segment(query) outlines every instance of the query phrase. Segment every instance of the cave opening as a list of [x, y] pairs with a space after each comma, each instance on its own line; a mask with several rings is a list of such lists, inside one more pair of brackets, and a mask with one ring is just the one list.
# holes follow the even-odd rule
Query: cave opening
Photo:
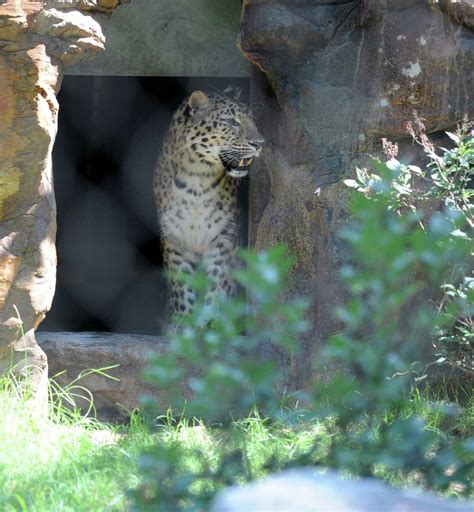
[[[230, 83], [242, 88], [242, 101], [249, 100], [250, 79], [245, 78], [183, 77], [65, 76], [58, 99], [60, 105], [58, 131], [53, 152], [53, 171], [57, 212], [57, 245], [58, 261], [56, 291], [51, 309], [39, 329], [45, 331], [77, 331], [120, 332], [142, 334], [163, 334], [167, 294], [152, 186], [153, 174], [164, 136], [173, 112], [184, 98], [196, 89], [223, 91]], [[241, 186], [240, 201], [243, 245], [247, 244], [248, 185]]]

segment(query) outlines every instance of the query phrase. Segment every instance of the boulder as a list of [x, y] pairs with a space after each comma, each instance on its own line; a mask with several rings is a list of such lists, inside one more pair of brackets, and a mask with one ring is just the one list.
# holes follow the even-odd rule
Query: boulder
[[116, 2], [84, 2], [80, 0], [47, 0], [41, 1], [7, 0], [0, 3], [0, 297], [0, 374], [14, 369], [21, 374], [29, 374], [31, 386], [45, 398], [47, 361], [44, 353], [36, 343], [34, 332], [50, 307], [54, 293], [56, 269], [55, 235], [56, 229], [56, 215], [51, 163], [51, 153], [57, 129], [58, 104], [56, 98], [60, 85], [63, 68], [104, 48], [103, 25]]
[[167, 342], [164, 338], [154, 336], [108, 333], [58, 333], [38, 332], [36, 336], [39, 344], [48, 357], [49, 375], [67, 394], [76, 394], [76, 405], [84, 411], [89, 409], [91, 398], [98, 420], [112, 422], [120, 422], [128, 420], [131, 414], [139, 405], [141, 396], [152, 394], [164, 414], [170, 404], [165, 392], [146, 386], [141, 379], [141, 373], [147, 362], [151, 353], [160, 354], [166, 350]]
[[212, 503], [211, 512], [377, 512], [472, 512], [474, 504], [438, 498], [434, 495], [415, 490], [393, 488], [381, 481], [372, 478], [346, 479], [334, 472], [322, 473], [312, 469], [297, 469], [280, 473], [242, 487], [232, 487], [219, 492]]
[[[337, 232], [347, 219], [347, 193], [341, 180], [353, 174], [357, 165], [364, 166], [368, 155], [380, 153], [382, 136], [400, 143], [400, 155], [406, 160], [417, 159], [417, 154], [407, 134], [406, 123], [417, 115], [423, 118], [429, 133], [451, 129], [466, 116], [474, 117], [474, 33], [472, 29], [472, 2], [446, 0], [438, 4], [421, 0], [366, 0], [356, 1], [294, 0], [244, 0], [239, 45], [243, 53], [260, 71], [256, 72], [253, 83], [258, 124], [266, 140], [262, 157], [255, 165], [250, 180], [250, 246], [262, 249], [283, 241], [298, 258], [293, 274], [293, 285], [287, 295], [305, 295], [312, 299], [310, 315], [312, 331], [303, 341], [302, 357], [294, 362], [289, 384], [296, 389], [316, 376], [312, 371], [313, 360], [328, 336], [341, 328], [333, 313], [346, 297], [338, 278], [339, 269], [348, 257], [347, 249], [338, 238]], [[429, 355], [431, 346], [419, 347]]]

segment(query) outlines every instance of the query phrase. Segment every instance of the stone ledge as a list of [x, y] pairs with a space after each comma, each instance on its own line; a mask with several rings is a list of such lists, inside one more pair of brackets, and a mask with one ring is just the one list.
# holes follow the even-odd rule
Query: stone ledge
[[[129, 334], [86, 332], [36, 332], [36, 338], [38, 343], [48, 356], [49, 376], [54, 378], [62, 387], [67, 386], [83, 372], [92, 369], [98, 369], [114, 365], [118, 366], [106, 372], [116, 379], [111, 379], [97, 373], [93, 373], [80, 379], [77, 385], [87, 388], [93, 394], [98, 420], [115, 422], [126, 421], [131, 411], [138, 407], [140, 398], [144, 394], [152, 394], [163, 406], [164, 411], [168, 405], [166, 393], [142, 384], [140, 375], [149, 358], [151, 351], [160, 354], [166, 350], [167, 340], [163, 337]], [[86, 409], [87, 402], [79, 400], [77, 404]]]

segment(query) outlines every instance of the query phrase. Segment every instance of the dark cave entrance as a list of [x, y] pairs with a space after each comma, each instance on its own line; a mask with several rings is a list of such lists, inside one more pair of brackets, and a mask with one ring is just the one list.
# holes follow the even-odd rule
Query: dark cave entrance
[[[152, 176], [164, 134], [174, 111], [181, 101], [195, 89], [223, 90], [231, 83], [243, 88], [243, 102], [249, 99], [249, 79], [231, 78], [106, 77], [92, 76], [65, 76], [59, 96], [59, 127], [53, 153], [53, 169], [58, 217], [57, 247], [58, 259], [56, 292], [51, 310], [39, 328], [44, 331], [94, 331], [162, 334], [166, 305], [166, 284], [163, 269], [152, 187]], [[248, 186], [243, 186], [241, 196], [242, 222], [242, 240], [247, 243]]]

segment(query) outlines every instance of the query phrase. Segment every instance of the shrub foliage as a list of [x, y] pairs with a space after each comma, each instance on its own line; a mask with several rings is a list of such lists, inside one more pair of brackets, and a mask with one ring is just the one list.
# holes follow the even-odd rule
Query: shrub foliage
[[[301, 428], [301, 421], [323, 420], [332, 430], [322, 446], [321, 437], [315, 436], [308, 449], [284, 460], [271, 456], [266, 462], [266, 472], [296, 465], [316, 465], [341, 469], [354, 475], [383, 477], [398, 482], [414, 482], [430, 489], [471, 495], [474, 472], [474, 438], [456, 435], [442, 425], [449, 425], [462, 412], [456, 405], [431, 401], [420, 415], [416, 405], [416, 384], [424, 378], [424, 366], [419, 363], [434, 344], [437, 361], [448, 361], [467, 372], [472, 372], [472, 319], [473, 279], [468, 275], [472, 248], [472, 171], [474, 160], [474, 141], [467, 127], [450, 136], [455, 146], [438, 153], [423, 133], [412, 129], [414, 137], [424, 146], [429, 162], [425, 169], [397, 161], [396, 147], [385, 141], [389, 161], [372, 160], [371, 170], [358, 169], [356, 179], [345, 181], [354, 191], [350, 209], [353, 219], [340, 234], [352, 250], [352, 262], [340, 271], [352, 298], [337, 312], [345, 325], [344, 331], [330, 338], [323, 352], [323, 363], [332, 362], [343, 371], [335, 372], [331, 379], [299, 394], [299, 402], [288, 410], [282, 406], [284, 369], [264, 356], [262, 349], [270, 342], [288, 357], [296, 353], [298, 336], [307, 331], [304, 299], [283, 303], [278, 299], [292, 262], [285, 248], [277, 247], [262, 253], [242, 252], [243, 265], [233, 277], [248, 293], [231, 300], [221, 297], [213, 305], [204, 304], [205, 289], [213, 284], [202, 271], [195, 278], [184, 277], [196, 290], [198, 299], [194, 313], [185, 319], [181, 329], [171, 337], [169, 354], [153, 359], [145, 374], [146, 381], [169, 391], [172, 410], [193, 421], [199, 420], [212, 427], [231, 448], [211, 459], [196, 451], [196, 470], [181, 470], [179, 462], [183, 455], [179, 443], [155, 447], [141, 455], [142, 484], [131, 493], [134, 510], [205, 510], [210, 499], [220, 487], [256, 478], [246, 456], [245, 437], [237, 426], [254, 410], [289, 429]], [[168, 403], [157, 405], [166, 410]]]

